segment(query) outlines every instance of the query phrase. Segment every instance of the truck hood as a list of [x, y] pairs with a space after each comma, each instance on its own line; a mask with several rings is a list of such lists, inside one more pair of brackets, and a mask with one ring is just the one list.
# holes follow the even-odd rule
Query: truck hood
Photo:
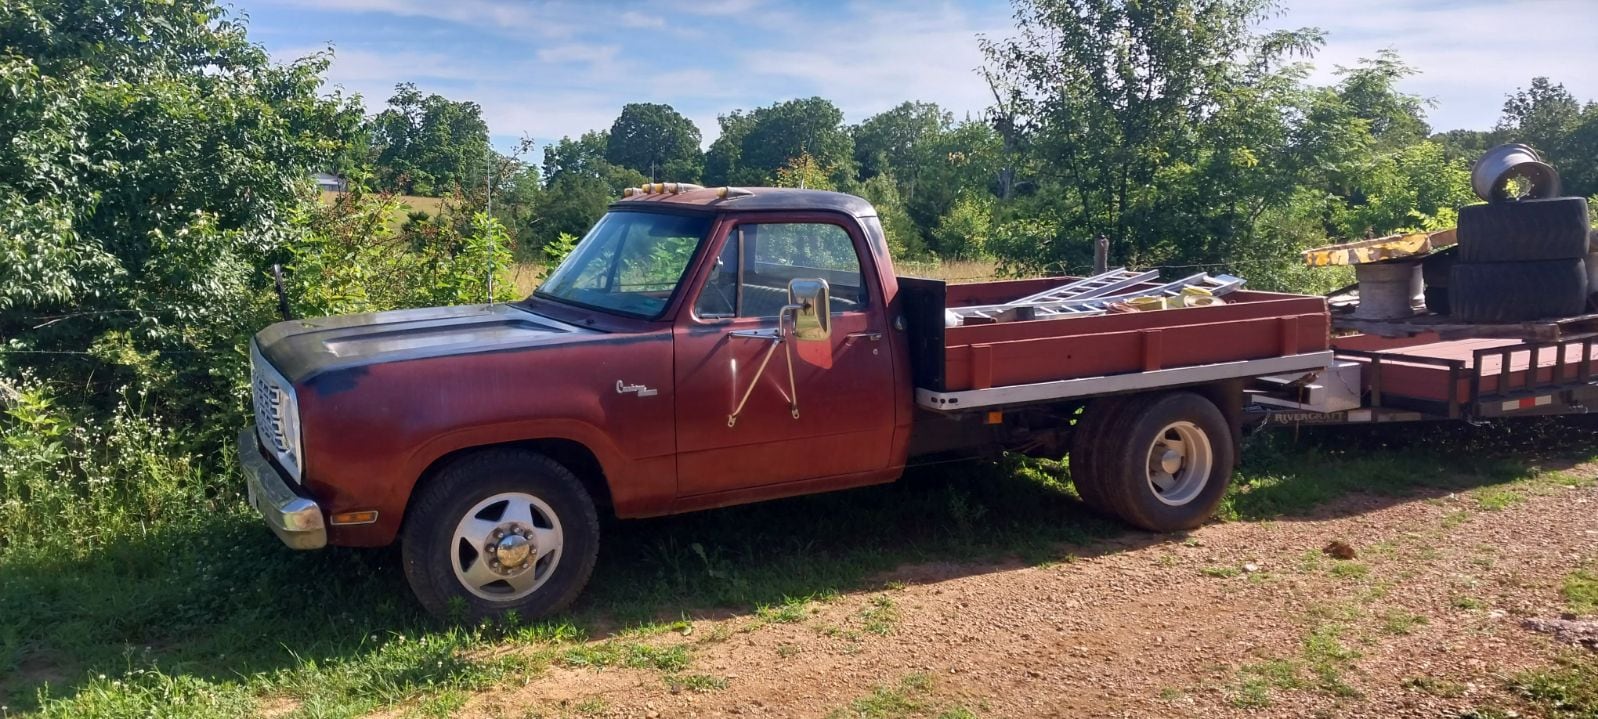
[[253, 340], [261, 353], [291, 384], [299, 384], [324, 373], [380, 363], [412, 360], [451, 355], [520, 349], [599, 337], [605, 333], [560, 322], [513, 305], [496, 304], [425, 308], [287, 321], [271, 325], [257, 334]]

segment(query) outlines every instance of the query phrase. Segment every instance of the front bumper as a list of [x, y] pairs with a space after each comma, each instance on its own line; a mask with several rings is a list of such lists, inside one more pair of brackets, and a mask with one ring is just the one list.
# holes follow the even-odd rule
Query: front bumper
[[306, 550], [323, 548], [327, 543], [327, 533], [321, 509], [315, 501], [297, 494], [289, 485], [287, 480], [262, 454], [254, 426], [244, 428], [238, 438], [237, 454], [246, 482], [248, 501], [262, 516], [265, 522], [284, 544], [292, 548]]

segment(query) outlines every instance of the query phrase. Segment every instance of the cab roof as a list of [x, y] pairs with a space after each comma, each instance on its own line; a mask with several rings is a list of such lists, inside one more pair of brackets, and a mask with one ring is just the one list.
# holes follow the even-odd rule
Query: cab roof
[[623, 210], [654, 206], [711, 211], [815, 211], [819, 210], [839, 212], [858, 218], [874, 217], [878, 215], [870, 202], [853, 195], [823, 190], [761, 187], [743, 188], [699, 188], [673, 192], [643, 192], [633, 194], [611, 204], [610, 209]]

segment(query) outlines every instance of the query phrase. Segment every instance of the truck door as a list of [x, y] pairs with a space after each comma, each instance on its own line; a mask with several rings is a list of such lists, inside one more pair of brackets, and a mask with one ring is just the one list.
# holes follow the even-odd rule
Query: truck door
[[[882, 292], [864, 240], [855, 221], [823, 213], [723, 223], [711, 252], [714, 259], [698, 291], [679, 314], [674, 337], [676, 392], [678, 494], [679, 498], [807, 480], [834, 478], [813, 490], [877, 481], [889, 464], [894, 424], [894, 369]], [[778, 313], [787, 302], [790, 279], [819, 278], [829, 282], [833, 326], [829, 340], [776, 342], [751, 335], [770, 334], [778, 327]], [[794, 398], [789, 396], [787, 351], [792, 353]]]

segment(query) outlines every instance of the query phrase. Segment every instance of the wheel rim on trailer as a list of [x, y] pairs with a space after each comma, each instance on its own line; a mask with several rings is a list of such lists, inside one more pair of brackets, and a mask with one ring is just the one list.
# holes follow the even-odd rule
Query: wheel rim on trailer
[[1177, 421], [1168, 425], [1157, 434], [1150, 447], [1146, 469], [1146, 477], [1154, 496], [1165, 505], [1177, 506], [1187, 504], [1201, 494], [1207, 485], [1214, 464], [1214, 452], [1208, 435], [1193, 422]]
[[563, 546], [563, 532], [559, 519], [547, 503], [535, 496], [518, 492], [508, 492], [494, 495], [480, 502], [465, 514], [456, 527], [450, 547], [452, 568], [458, 581], [471, 593], [481, 598], [498, 602], [518, 600], [539, 589], [552, 575], [560, 560]]

